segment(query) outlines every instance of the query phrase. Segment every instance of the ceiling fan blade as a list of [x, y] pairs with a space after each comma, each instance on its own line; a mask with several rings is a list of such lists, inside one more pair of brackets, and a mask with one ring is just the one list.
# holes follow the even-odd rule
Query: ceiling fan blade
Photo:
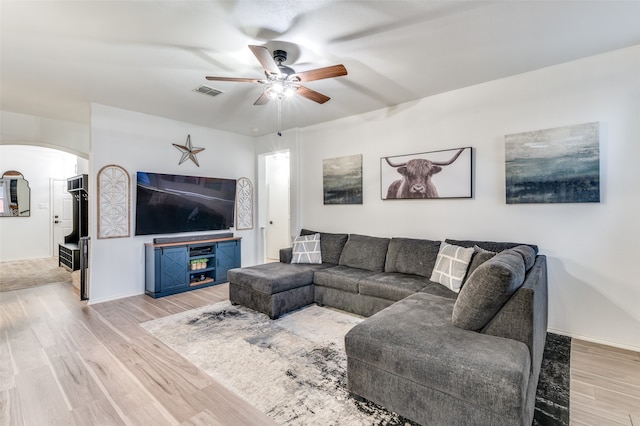
[[253, 105], [263, 105], [269, 102], [270, 100], [270, 98], [263, 92], [260, 96], [254, 103]]
[[302, 72], [291, 75], [289, 79], [297, 79], [301, 82], [306, 82], [335, 77], [347, 75], [347, 70], [341, 63], [340, 65], [336, 65]]
[[258, 60], [267, 73], [279, 75], [282, 73], [281, 72], [276, 63], [272, 57], [271, 54], [267, 48], [263, 46], [249, 45], [249, 47]]
[[249, 78], [241, 78], [225, 77], [221, 77], [207, 76], [206, 78], [207, 80], [216, 81], [240, 82], [242, 82], [259, 83], [265, 81], [261, 79]]
[[304, 86], [297, 86], [296, 94], [300, 95], [308, 99], [318, 103], [322, 104], [330, 100], [330, 97], [308, 88]]

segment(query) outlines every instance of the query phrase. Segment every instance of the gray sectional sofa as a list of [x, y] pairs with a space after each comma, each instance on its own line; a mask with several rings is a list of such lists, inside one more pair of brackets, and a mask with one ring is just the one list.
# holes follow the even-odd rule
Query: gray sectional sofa
[[[444, 242], [409, 238], [383, 238], [353, 234], [317, 233], [302, 229], [301, 235], [320, 237], [321, 263], [291, 263], [294, 254], [291, 248], [280, 250], [280, 262], [235, 269], [228, 271], [230, 301], [265, 313], [272, 318], [315, 302], [368, 317], [345, 336], [348, 388], [354, 397], [371, 400], [407, 418], [424, 425], [528, 425], [532, 423], [536, 392], [547, 328], [547, 282], [546, 259], [534, 245], [480, 241], [448, 240]], [[446, 256], [439, 257], [440, 249], [447, 244], [471, 256], [464, 268], [461, 290], [457, 292], [438, 282], [432, 281], [434, 269], [441, 270]]]

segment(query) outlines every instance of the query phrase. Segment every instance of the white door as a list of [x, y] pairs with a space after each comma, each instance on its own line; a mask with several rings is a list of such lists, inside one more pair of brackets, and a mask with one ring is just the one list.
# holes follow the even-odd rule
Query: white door
[[266, 251], [268, 260], [279, 260], [279, 249], [291, 246], [290, 233], [290, 203], [289, 199], [290, 193], [289, 182], [290, 178], [289, 161], [289, 152], [284, 153], [277, 153], [271, 156], [266, 156], [266, 165], [265, 169], [266, 175], [267, 210], [266, 237]]
[[52, 252], [54, 257], [58, 257], [58, 245], [64, 243], [64, 237], [72, 232], [73, 228], [73, 219], [72, 196], [67, 190], [67, 184], [66, 180], [52, 179], [51, 185], [52, 187], [52, 236]]

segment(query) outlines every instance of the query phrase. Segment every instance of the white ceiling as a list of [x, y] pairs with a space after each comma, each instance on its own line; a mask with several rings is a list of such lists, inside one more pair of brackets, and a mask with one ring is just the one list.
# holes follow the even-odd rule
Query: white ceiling
[[[277, 131], [277, 109], [274, 102], [261, 106], [253, 106], [263, 87], [253, 83], [207, 82], [206, 75], [263, 78], [262, 68], [247, 46], [251, 43], [289, 51], [288, 65], [299, 71], [343, 63], [350, 74], [342, 77], [305, 83], [308, 87], [333, 98], [323, 106], [298, 96], [283, 105], [283, 128], [303, 127], [400, 103], [608, 51], [640, 44], [640, 1], [419, 1], [391, 0], [363, 1], [238, 0], [120, 1], [0, 0], [1, 30], [1, 108], [8, 111], [89, 123], [91, 102], [137, 111], [246, 135], [260, 135]], [[203, 83], [225, 93], [212, 97], [192, 91]]]

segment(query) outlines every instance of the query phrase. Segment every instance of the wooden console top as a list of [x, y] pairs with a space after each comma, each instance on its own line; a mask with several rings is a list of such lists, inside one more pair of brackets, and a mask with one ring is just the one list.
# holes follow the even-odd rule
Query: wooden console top
[[180, 242], [162, 243], [145, 243], [145, 246], [156, 247], [160, 247], [177, 246], [198, 244], [207, 243], [227, 241], [241, 240], [242, 237], [227, 237], [223, 238], [213, 238], [204, 240], [184, 241]]

